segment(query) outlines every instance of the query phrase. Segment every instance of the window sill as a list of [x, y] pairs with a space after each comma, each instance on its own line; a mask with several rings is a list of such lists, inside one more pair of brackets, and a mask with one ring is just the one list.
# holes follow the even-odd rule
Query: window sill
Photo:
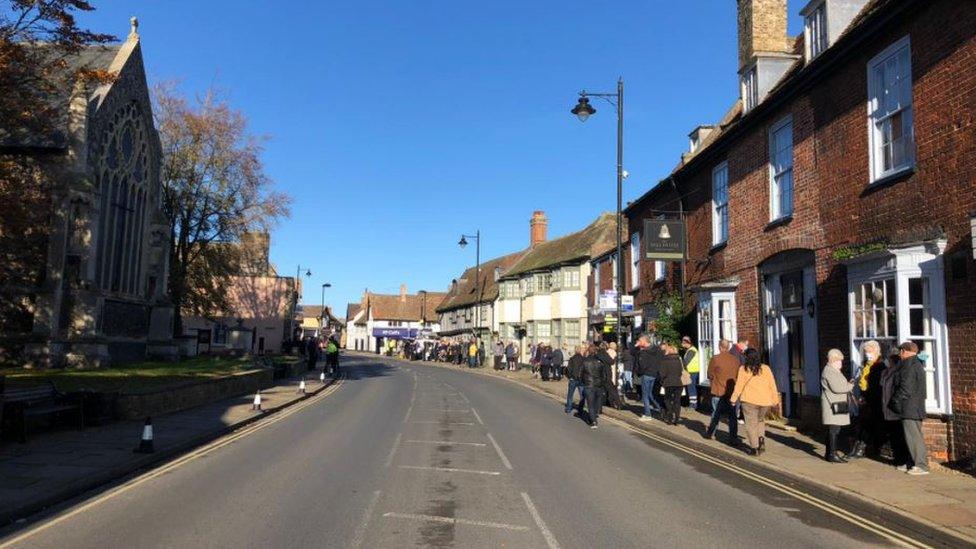
[[727, 247], [728, 243], [728, 240], [715, 244], [709, 249], [709, 255], [713, 254]]
[[915, 171], [915, 165], [911, 165], [895, 171], [868, 183], [866, 190], [868, 192], [897, 183], [913, 175]]
[[787, 225], [791, 222], [793, 218], [792, 214], [790, 214], [779, 218], [775, 220], [771, 221], [765, 226], [764, 231], [769, 231], [782, 226]]

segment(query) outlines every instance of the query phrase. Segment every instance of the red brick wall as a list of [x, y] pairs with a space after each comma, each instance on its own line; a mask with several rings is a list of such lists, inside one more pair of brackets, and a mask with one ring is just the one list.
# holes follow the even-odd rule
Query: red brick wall
[[[927, 1], [892, 23], [788, 104], [756, 121], [713, 159], [675, 174], [689, 229], [689, 261], [686, 282], [691, 285], [738, 276], [737, 332], [758, 343], [760, 326], [758, 265], [778, 252], [800, 248], [814, 251], [818, 289], [819, 351], [821, 356], [831, 347], [846, 349], [849, 345], [846, 268], [832, 258], [836, 248], [884, 238], [896, 239], [921, 228], [941, 228], [948, 238], [945, 260], [953, 418], [949, 425], [937, 420], [925, 423], [932, 454], [942, 460], [971, 457], [976, 451], [976, 321], [976, 268], [970, 247], [969, 216], [976, 208], [976, 12], [967, 2]], [[905, 34], [911, 35], [914, 125], [916, 140], [916, 168], [914, 173], [884, 185], [868, 188], [867, 62]], [[768, 127], [788, 115], [792, 115], [794, 139], [794, 216], [788, 223], [769, 227]], [[728, 244], [718, 250], [711, 247], [711, 170], [726, 158], [729, 163], [730, 226]], [[655, 210], [678, 210], [673, 191], [659, 189], [628, 210], [632, 232]], [[952, 259], [956, 253], [965, 254], [966, 275], [953, 279]], [[652, 301], [656, 288], [643, 283], [634, 300], [639, 305]], [[644, 261], [641, 274], [653, 273], [653, 263]]]

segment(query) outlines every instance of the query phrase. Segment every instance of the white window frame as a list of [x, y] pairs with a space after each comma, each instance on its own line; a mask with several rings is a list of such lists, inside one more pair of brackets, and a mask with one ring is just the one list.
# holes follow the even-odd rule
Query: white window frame
[[[870, 183], [913, 169], [915, 164], [913, 91], [910, 36], [906, 35], [894, 43], [870, 60], [867, 65], [868, 98], [867, 103], [869, 142]], [[883, 96], [889, 92], [883, 81], [879, 81], [878, 69], [884, 67], [892, 60], [899, 62], [907, 61], [907, 67], [898, 76], [897, 88], [900, 100], [897, 107], [890, 112], [882, 112]], [[884, 123], [888, 122], [888, 133], [893, 133], [892, 121], [897, 115], [903, 125], [901, 139], [905, 139], [902, 164], [894, 164], [896, 145], [891, 145], [892, 167], [884, 169], [884, 140], [885, 136]], [[904, 97], [907, 93], [907, 102]]]
[[759, 103], [758, 78], [758, 71], [757, 66], [754, 62], [752, 66], [745, 70], [740, 79], [741, 93], [743, 104], [743, 112], [747, 112], [754, 108]]
[[[794, 159], [793, 123], [791, 115], [787, 115], [770, 127], [768, 132], [769, 152], [769, 200], [770, 222], [792, 216], [794, 210], [795, 194]], [[780, 133], [789, 130], [788, 160], [780, 157], [781, 154], [786, 155], [786, 148], [777, 149], [776, 139]], [[784, 190], [788, 187], [788, 202], [783, 202]], [[788, 182], [788, 186], [784, 184]]]
[[631, 290], [638, 289], [640, 286], [640, 232], [636, 232], [631, 235], [630, 243], [631, 265]]
[[[729, 177], [728, 162], [724, 161], [716, 166], [712, 172], [712, 226], [713, 246], [721, 245], [727, 242], [729, 234], [729, 205], [728, 201], [729, 197]], [[724, 178], [724, 202], [719, 203], [716, 199], [717, 195], [716, 191], [719, 174]]]
[[562, 289], [578, 289], [580, 284], [580, 276], [579, 267], [569, 267], [563, 269], [561, 273], [562, 283]]
[[660, 282], [665, 280], [667, 275], [667, 269], [666, 262], [662, 260], [657, 260], [654, 262], [655, 270], [655, 281]]
[[[722, 323], [728, 323], [729, 331], [725, 338], [733, 344], [737, 341], [735, 290], [725, 289], [726, 290], [704, 291], [699, 293], [697, 318], [698, 326], [698, 347], [701, 354], [701, 367], [700, 382], [707, 383], [707, 372], [709, 359], [719, 353], [719, 343], [722, 338]], [[721, 302], [728, 302], [730, 306], [728, 319], [721, 316]]]
[[[852, 362], [858, 364], [863, 362], [860, 346], [864, 338], [855, 338], [854, 322], [855, 292], [864, 283], [895, 278], [896, 331], [894, 339], [896, 343], [912, 340], [931, 343], [931, 354], [924, 363], [927, 391], [925, 403], [927, 414], [952, 414], [952, 397], [950, 380], [948, 332], [946, 321], [946, 308], [944, 262], [945, 241], [890, 250], [882, 255], [874, 254], [848, 262], [848, 307], [850, 354]], [[927, 307], [929, 314], [929, 334], [911, 334], [910, 311], [915, 307], [910, 303], [909, 281], [914, 278], [923, 278], [927, 280]]]
[[804, 41], [806, 45], [806, 58], [808, 62], [814, 59], [829, 47], [828, 21], [826, 9], [826, 2], [821, 2], [818, 6], [809, 11], [804, 20]]
[[592, 269], [593, 277], [593, 289], [594, 303], [597, 304], [599, 299], [600, 291], [600, 262], [595, 262]]

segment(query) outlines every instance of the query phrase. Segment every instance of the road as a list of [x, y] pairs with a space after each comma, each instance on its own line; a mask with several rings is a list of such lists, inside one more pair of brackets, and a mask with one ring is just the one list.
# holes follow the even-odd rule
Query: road
[[448, 369], [367, 357], [346, 357], [346, 379], [328, 396], [314, 398], [242, 436], [221, 441], [175, 464], [73, 504], [6, 535], [0, 546], [41, 548], [170, 547], [519, 547], [561, 548], [628, 547], [862, 547], [868, 544], [891, 545], [891, 541], [813, 505], [606, 421], [593, 431], [578, 418], [564, 414], [558, 403], [504, 380]]

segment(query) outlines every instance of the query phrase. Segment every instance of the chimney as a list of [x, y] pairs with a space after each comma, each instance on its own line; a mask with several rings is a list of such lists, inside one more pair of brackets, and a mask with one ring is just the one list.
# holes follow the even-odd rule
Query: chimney
[[737, 0], [738, 6], [738, 54], [740, 70], [751, 63], [757, 54], [768, 53], [789, 53], [792, 49], [787, 32], [787, 0]]
[[401, 302], [405, 302], [406, 300], [407, 292], [407, 288], [406, 284], [401, 284], [400, 287], [399, 297]]
[[539, 244], [546, 241], [547, 237], [547, 229], [548, 221], [543, 211], [537, 210], [533, 212], [530, 222], [530, 247], [534, 247]]

